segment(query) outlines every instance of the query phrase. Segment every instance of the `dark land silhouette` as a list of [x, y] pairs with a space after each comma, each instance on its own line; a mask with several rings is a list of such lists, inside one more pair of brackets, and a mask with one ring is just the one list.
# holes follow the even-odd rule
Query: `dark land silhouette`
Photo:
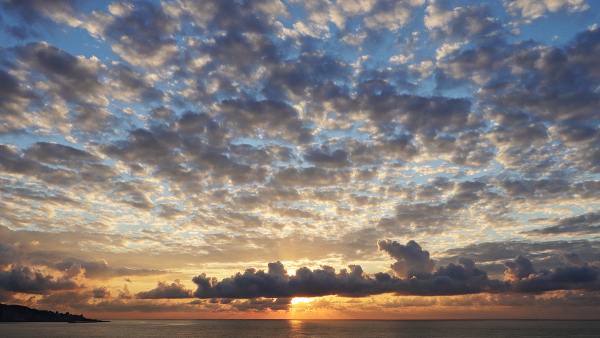
[[76, 315], [68, 313], [60, 313], [57, 311], [39, 310], [19, 305], [14, 305], [0, 304], [0, 322], [60, 322], [79, 323], [102, 322], [107, 322], [101, 320], [85, 318], [83, 315]]

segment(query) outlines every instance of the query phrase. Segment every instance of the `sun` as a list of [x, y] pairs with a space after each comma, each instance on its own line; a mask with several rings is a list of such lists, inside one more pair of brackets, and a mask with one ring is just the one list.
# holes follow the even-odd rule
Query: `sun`
[[292, 299], [291, 304], [294, 305], [295, 305], [299, 303], [308, 303], [312, 302], [315, 298], [314, 298], [296, 297]]

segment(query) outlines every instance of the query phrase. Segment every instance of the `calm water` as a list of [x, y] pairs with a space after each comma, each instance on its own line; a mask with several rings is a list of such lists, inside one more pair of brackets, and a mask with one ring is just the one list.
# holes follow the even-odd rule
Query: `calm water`
[[69, 324], [65, 323], [0, 323], [0, 337], [157, 337], [270, 337], [389, 337], [525, 337], [600, 337], [600, 321], [420, 321], [366, 321], [356, 320], [326, 321], [304, 320], [119, 320], [106, 323]]

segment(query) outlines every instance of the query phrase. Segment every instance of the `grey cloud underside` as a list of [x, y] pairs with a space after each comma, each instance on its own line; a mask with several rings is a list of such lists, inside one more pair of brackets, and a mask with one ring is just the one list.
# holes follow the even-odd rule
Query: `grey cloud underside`
[[[439, 71], [436, 77], [440, 88], [458, 81], [469, 81], [485, 74], [486, 79], [478, 93], [480, 99], [496, 109], [489, 117], [498, 122], [496, 128], [490, 132], [490, 139], [500, 150], [496, 157], [508, 167], [532, 175], [548, 169], [541, 166], [533, 167], [526, 159], [541, 159], [540, 154], [529, 147], [544, 144], [553, 139], [561, 141], [561, 149], [569, 153], [576, 149], [569, 157], [580, 169], [596, 172], [597, 160], [597, 138], [596, 131], [598, 92], [594, 88], [599, 84], [597, 60], [592, 60], [587, 53], [597, 49], [600, 34], [597, 29], [582, 32], [565, 48], [541, 46], [531, 41], [502, 46], [484, 45], [455, 53], [439, 64]], [[551, 156], [546, 156], [544, 166], [556, 165], [556, 160]], [[523, 71], [515, 72], [510, 70], [514, 65]], [[552, 124], [551, 128], [544, 127], [542, 123]]]
[[122, 267], [112, 268], [105, 260], [91, 261], [87, 261], [76, 258], [65, 258], [63, 261], [52, 266], [53, 267], [60, 271], [67, 270], [75, 265], [79, 266], [85, 270], [84, 275], [86, 278], [97, 279], [106, 279], [124, 276], [146, 276], [157, 275], [165, 273], [167, 271], [152, 269], [134, 269]]
[[53, 276], [44, 273], [36, 269], [25, 266], [16, 266], [9, 270], [0, 271], [0, 288], [8, 291], [26, 293], [48, 293], [53, 291], [70, 290], [81, 288], [81, 286], [66, 277], [60, 277], [55, 280]]
[[485, 5], [453, 8], [450, 2], [440, 1], [434, 1], [426, 9], [428, 14], [425, 18], [425, 24], [431, 31], [431, 37], [436, 39], [445, 38], [479, 38], [492, 36], [501, 32], [502, 26], [499, 19], [492, 18], [491, 13]]
[[245, 299], [261, 297], [271, 298], [290, 297], [314, 297], [332, 295], [337, 295], [343, 297], [362, 297], [387, 293], [393, 293], [397, 295], [414, 295], [425, 296], [448, 295], [459, 295], [486, 292], [494, 293], [509, 289], [507, 284], [499, 281], [472, 280], [466, 281], [459, 281], [443, 276], [436, 276], [429, 280], [404, 280], [393, 278], [387, 273], [375, 274], [375, 277], [355, 276], [342, 272], [342, 276], [338, 276], [334, 272], [318, 269], [312, 271], [306, 268], [298, 269], [295, 276], [283, 277], [279, 275], [270, 275], [263, 272], [246, 272], [220, 282], [215, 281], [212, 288], [208, 279], [203, 276], [196, 277], [192, 280], [200, 286], [194, 295], [199, 298], [238, 298]]
[[344, 297], [362, 297], [387, 293], [399, 295], [437, 296], [461, 295], [484, 293], [539, 293], [558, 290], [571, 290], [594, 291], [600, 287], [600, 268], [581, 261], [577, 256], [569, 255], [568, 264], [549, 270], [544, 269], [536, 270], [528, 259], [520, 255], [513, 261], [505, 261], [505, 280], [489, 279], [486, 272], [476, 267], [471, 259], [459, 257], [457, 264], [451, 263], [446, 266], [435, 267], [435, 262], [429, 258], [429, 252], [425, 251], [413, 240], [404, 245], [388, 240], [382, 240], [378, 243], [380, 251], [384, 251], [397, 260], [391, 267], [396, 276], [383, 272], [370, 275], [365, 274], [359, 265], [351, 265], [337, 273], [332, 267], [324, 266], [320, 269], [311, 270], [305, 267], [297, 269], [295, 275], [288, 275], [281, 262], [269, 263], [269, 271], [250, 269], [220, 281], [202, 274], [191, 280], [199, 286], [193, 296], [200, 298], [224, 298], [249, 299], [262, 297], [269, 298], [314, 297], [333, 295]]
[[596, 212], [592, 212], [573, 217], [567, 217], [560, 219], [554, 221], [555, 225], [544, 228], [531, 230], [524, 233], [532, 235], [548, 235], [571, 234], [596, 234], [600, 232], [600, 215]]
[[[0, 243], [0, 289], [13, 292], [28, 293], [39, 293], [43, 294], [63, 290], [77, 290], [86, 288], [77, 278], [82, 277], [90, 281], [97, 280], [104, 281], [115, 277], [132, 276], [155, 276], [165, 274], [169, 271], [156, 269], [140, 269], [110, 266], [105, 260], [88, 260], [72, 257], [64, 258], [64, 252], [58, 248], [54, 250], [35, 250], [37, 245], [21, 245], [17, 241], [17, 245], [5, 243]], [[104, 298], [111, 292], [101, 288], [89, 290], [95, 298]], [[15, 239], [10, 232], [3, 232], [2, 236], [8, 240]], [[58, 235], [65, 243], [70, 242], [63, 234]], [[30, 232], [34, 236], [41, 239], [35, 232]], [[42, 270], [52, 269], [50, 273]], [[43, 269], [35, 268], [43, 265]], [[25, 241], [26, 237], [19, 237]]]
[[185, 289], [185, 286], [181, 284], [179, 280], [177, 280], [173, 283], [169, 284], [165, 282], [159, 282], [156, 288], [152, 290], [136, 294], [136, 297], [142, 299], [167, 299], [188, 298], [192, 298], [192, 291]]
[[[470, 100], [400, 94], [389, 82], [371, 78], [358, 80], [354, 93], [332, 81], [335, 74], [349, 74], [342, 69], [325, 72], [313, 69], [316, 65], [333, 56], [313, 56], [309, 53], [300, 55], [299, 63], [285, 66], [318, 82], [308, 83], [297, 92], [316, 98], [309, 109], [308, 116], [323, 115], [323, 104], [334, 107], [340, 119], [359, 120], [364, 117], [374, 124], [393, 133], [401, 130], [410, 135], [393, 135], [377, 141], [383, 151], [390, 153], [390, 146], [397, 140], [403, 140], [396, 149], [403, 153], [402, 159], [410, 161], [422, 149], [435, 154], [449, 154], [449, 160], [458, 165], [483, 166], [493, 159], [496, 149], [492, 145], [504, 146], [509, 139], [519, 147], [518, 138], [507, 133], [519, 133], [522, 128], [533, 128], [530, 124], [502, 126], [488, 134], [495, 143], [484, 145], [487, 137], [483, 133], [481, 116], [474, 114]], [[111, 95], [110, 87], [116, 87], [112, 95], [121, 100], [143, 99], [147, 102], [160, 101], [164, 93], [142, 78], [132, 69], [123, 65], [115, 66], [108, 72], [93, 61], [79, 59], [53, 47], [37, 43], [21, 48], [17, 54], [29, 69], [58, 84], [55, 95], [75, 104], [69, 116], [64, 116], [64, 121], [70, 120], [84, 132], [97, 132], [111, 123], [112, 115], [101, 107], [106, 105], [104, 95]], [[283, 101], [269, 100], [228, 99], [218, 102], [210, 116], [210, 123], [231, 139], [231, 135], [254, 137], [261, 131], [268, 135], [303, 144], [313, 138], [312, 121], [303, 121], [289, 104]], [[508, 63], [518, 57], [532, 58], [531, 63], [536, 62], [564, 68], [564, 76], [581, 77], [578, 67], [585, 70], [594, 66], [593, 61], [582, 59], [580, 48], [595, 43], [594, 32], [582, 33], [566, 51], [557, 49], [520, 56], [525, 46], [506, 46], [509, 53], [494, 53], [494, 49], [466, 50], [442, 62], [439, 71], [447, 77], [463, 78], [469, 73], [506, 68]], [[315, 164], [334, 167], [361, 166], [358, 152], [347, 149], [337, 149], [330, 154], [307, 151], [303, 159]], [[580, 95], [589, 95], [592, 101], [595, 93], [581, 91], [594, 86], [595, 77], [568, 79], [578, 84], [572, 91], [580, 90]], [[140, 28], [136, 17], [153, 16], [143, 10], [122, 19], [124, 27], [132, 26]], [[531, 144], [532, 136], [539, 134], [543, 141], [548, 132], [530, 133], [527, 129], [521, 135], [526, 145]], [[260, 172], [236, 180], [237, 184], [263, 180]], [[156, 31], [165, 34], [173, 29], [169, 23], [152, 23], [148, 31], [156, 24]], [[471, 60], [481, 54], [481, 59], [486, 55], [496, 55], [492, 64], [480, 64]], [[14, 79], [7, 81], [8, 93], [23, 92]], [[497, 153], [509, 162], [511, 147]], [[174, 164], [182, 164], [183, 159], [173, 156], [165, 159]], [[99, 76], [108, 73], [111, 83], [101, 83]], [[191, 132], [183, 118], [180, 122], [181, 131]], [[169, 142], [165, 145], [169, 150], [178, 147], [179, 142]], [[498, 95], [486, 90], [483, 94], [495, 100]], [[579, 119], [561, 119], [561, 123], [576, 123]], [[222, 148], [216, 150], [219, 156], [229, 156]], [[181, 141], [193, 144], [189, 135]], [[594, 106], [593, 102], [586, 99], [586, 107]], [[593, 114], [582, 108], [580, 115]], [[527, 103], [521, 106], [535, 113], [536, 109], [529, 109]], [[162, 133], [159, 138], [176, 136]], [[272, 79], [267, 78], [264, 83], [269, 86]], [[290, 96], [279, 99], [294, 101]], [[250, 168], [231, 169], [255, 171]], [[549, 111], [540, 106], [538, 111]], [[514, 161], [506, 164], [518, 166]], [[497, 114], [504, 114], [501, 108]], [[125, 159], [125, 153], [118, 157]], [[417, 140], [421, 147], [414, 145]], [[108, 149], [115, 144], [107, 144]], [[494, 119], [504, 116], [496, 115]]]

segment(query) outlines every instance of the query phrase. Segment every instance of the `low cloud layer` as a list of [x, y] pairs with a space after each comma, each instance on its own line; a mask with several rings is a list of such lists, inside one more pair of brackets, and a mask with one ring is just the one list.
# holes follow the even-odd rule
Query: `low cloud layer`
[[136, 297], [142, 299], [162, 299], [191, 298], [191, 290], [186, 290], [184, 285], [181, 284], [180, 280], [175, 280], [175, 282], [170, 284], [170, 285], [166, 282], [159, 282], [156, 288], [149, 291], [137, 293]]
[[362, 297], [387, 293], [399, 295], [440, 296], [486, 293], [539, 293], [558, 290], [574, 290], [593, 291], [599, 287], [600, 269], [585, 262], [575, 265], [568, 263], [550, 270], [535, 270], [530, 260], [520, 255], [514, 260], [505, 262], [506, 271], [504, 280], [490, 279], [485, 271], [476, 267], [471, 259], [460, 257], [456, 264], [435, 267], [435, 262], [429, 258], [429, 252], [425, 251], [413, 240], [404, 245], [388, 240], [378, 241], [379, 250], [384, 251], [397, 260], [391, 267], [395, 275], [384, 272], [367, 275], [359, 265], [350, 265], [336, 273], [332, 267], [326, 266], [314, 270], [304, 267], [297, 269], [295, 275], [287, 275], [281, 262], [269, 263], [269, 271], [250, 269], [220, 281], [202, 274], [192, 280], [198, 287], [193, 296], [200, 298], [224, 298], [249, 299], [262, 297], [269, 298], [314, 297], [334, 295], [345, 297]]
[[65, 290], [71, 290], [81, 288], [77, 283], [69, 279], [69, 275], [55, 279], [52, 275], [46, 274], [34, 268], [23, 266], [17, 266], [8, 271], [0, 271], [0, 288], [9, 291], [23, 293], [48, 293], [52, 291]]

